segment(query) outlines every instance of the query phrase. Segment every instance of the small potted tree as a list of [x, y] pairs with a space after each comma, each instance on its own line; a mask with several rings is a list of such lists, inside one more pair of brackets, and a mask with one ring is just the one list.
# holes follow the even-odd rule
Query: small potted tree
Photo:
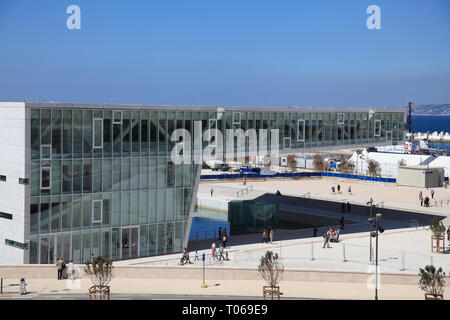
[[442, 268], [437, 269], [432, 265], [427, 265], [424, 269], [420, 268], [419, 271], [419, 285], [421, 289], [425, 292], [425, 300], [443, 300], [443, 295], [445, 283], [445, 272], [442, 272]]
[[96, 300], [96, 294], [100, 294], [100, 299], [110, 299], [110, 284], [113, 274], [113, 270], [112, 261], [99, 256], [100, 257], [94, 257], [91, 261], [87, 261], [84, 270], [93, 284], [89, 289], [89, 299], [92, 299], [92, 294]]
[[[437, 218], [433, 218], [430, 222], [429, 228], [432, 234], [431, 239], [431, 251], [434, 252], [441, 252], [441, 248], [445, 251], [445, 234], [446, 230], [445, 227], [442, 222]], [[441, 246], [441, 242], [442, 242], [442, 246]]]
[[258, 267], [258, 271], [263, 280], [265, 280], [268, 286], [263, 286], [263, 296], [265, 300], [266, 295], [270, 295], [273, 301], [274, 295], [278, 296], [278, 299], [280, 299], [281, 292], [280, 291], [280, 287], [277, 285], [281, 279], [281, 276], [284, 270], [283, 265], [279, 261], [278, 254], [274, 253], [271, 251], [267, 251], [265, 255], [261, 257], [260, 261], [260, 265]]

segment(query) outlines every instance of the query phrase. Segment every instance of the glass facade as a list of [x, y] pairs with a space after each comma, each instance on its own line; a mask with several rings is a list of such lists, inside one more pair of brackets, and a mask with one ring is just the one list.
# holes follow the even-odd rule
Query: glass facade
[[[85, 262], [92, 253], [116, 260], [181, 252], [199, 164], [191, 163], [175, 164], [170, 157], [175, 144], [170, 138], [174, 129], [187, 129], [191, 134], [191, 144], [195, 154], [202, 151], [194, 148], [194, 123], [201, 123], [203, 132], [209, 129], [221, 130], [223, 134], [223, 146], [226, 151], [226, 129], [267, 129], [267, 145], [270, 150], [271, 139], [279, 139], [280, 149], [297, 149], [320, 146], [373, 143], [390, 141], [394, 144], [403, 140], [404, 126], [404, 112], [376, 112], [368, 111], [336, 112], [326, 110], [318, 112], [279, 112], [275, 109], [248, 111], [203, 110], [192, 108], [162, 110], [152, 107], [135, 110], [109, 109], [105, 106], [90, 109], [78, 107], [44, 107], [40, 105], [31, 107], [30, 248], [30, 263], [53, 263], [59, 255], [67, 261], [72, 258], [76, 264]], [[246, 138], [246, 152], [259, 148]], [[271, 129], [279, 129], [279, 136], [272, 136]], [[202, 149], [209, 144], [202, 142]]]

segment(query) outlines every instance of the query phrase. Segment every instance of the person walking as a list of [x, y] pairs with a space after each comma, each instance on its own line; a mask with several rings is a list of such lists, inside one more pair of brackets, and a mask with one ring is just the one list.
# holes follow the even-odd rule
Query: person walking
[[222, 244], [224, 248], [226, 248], [226, 244], [228, 239], [226, 234], [224, 233], [223, 237], [222, 238]]
[[215, 259], [215, 254], [216, 244], [214, 241], [211, 246], [212, 254], [212, 258]]
[[351, 206], [349, 202], [347, 202], [347, 212], [350, 212], [351, 208]]
[[248, 177], [244, 176], [243, 183], [244, 187], [246, 184], [247, 178]]
[[331, 188], [331, 193], [334, 194], [335, 194], [335, 188], [333, 185]]
[[62, 257], [60, 257], [57, 262], [56, 265], [58, 274], [57, 272], [57, 278], [58, 280], [62, 280], [62, 274], [64, 261], [63, 261]]
[[337, 188], [337, 192], [340, 193], [340, 186], [338, 183]]
[[420, 189], [419, 194], [419, 200], [423, 198], [422, 192]]
[[344, 217], [342, 216], [340, 220], [340, 229], [342, 229], [343, 231], [344, 227]]
[[93, 264], [94, 262], [94, 255], [95, 254], [91, 253], [90, 258], [90, 263]]
[[447, 238], [449, 247], [450, 247], [450, 224], [447, 230]]
[[263, 232], [262, 238], [262, 242], [260, 243], [264, 243], [266, 241], [267, 233], [265, 229]]
[[352, 193], [352, 190], [350, 185], [348, 188], [348, 192], [351, 196]]
[[431, 189], [431, 196], [433, 200], [434, 198], [434, 193], [435, 193], [433, 189]]
[[223, 254], [223, 247], [224, 246], [220, 245], [219, 250], [219, 261], [222, 261], [222, 258], [225, 262], [225, 258]]
[[199, 261], [198, 252], [196, 249], [195, 254], [194, 261], [197, 261], [195, 260]]
[[221, 241], [222, 237], [222, 227], [219, 227], [218, 232], [218, 240]]
[[211, 187], [210, 192], [211, 194], [211, 198], [213, 195], [214, 189], [215, 188]]
[[68, 279], [73, 280], [74, 278], [74, 273], [75, 273], [73, 260], [71, 258], [68, 265]]
[[324, 243], [323, 248], [328, 245], [329, 248], [330, 232], [331, 231], [327, 231], [323, 236], [324, 240]]
[[422, 194], [420, 197], [420, 205], [423, 206], [423, 204], [424, 200]]
[[274, 236], [274, 232], [272, 228], [269, 233], [270, 239], [270, 243], [274, 242], [273, 241]]

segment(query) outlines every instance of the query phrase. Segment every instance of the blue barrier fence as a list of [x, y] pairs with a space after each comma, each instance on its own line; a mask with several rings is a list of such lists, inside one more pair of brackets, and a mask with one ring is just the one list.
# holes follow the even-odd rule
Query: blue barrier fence
[[319, 176], [336, 177], [348, 179], [355, 179], [360, 180], [380, 182], [391, 183], [396, 183], [396, 178], [390, 178], [374, 177], [357, 175], [351, 174], [347, 174], [327, 172], [298, 172], [294, 173], [290, 173], [277, 173], [273, 175], [263, 175], [255, 173], [249, 173], [245, 174], [241, 173], [226, 173], [218, 175], [201, 175], [201, 180], [212, 180], [241, 179], [245, 176], [248, 178], [269, 178], [292, 177], [304, 177]]

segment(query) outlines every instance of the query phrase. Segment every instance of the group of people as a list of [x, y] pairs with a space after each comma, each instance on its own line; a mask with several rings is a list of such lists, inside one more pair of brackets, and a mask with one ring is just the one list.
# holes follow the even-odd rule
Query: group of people
[[214, 260], [223, 261], [221, 260], [227, 261], [229, 260], [228, 255], [226, 252], [224, 257], [224, 247], [221, 242], [219, 245], [219, 248], [216, 248], [216, 242], [213, 242], [211, 246], [212, 253], [211, 254], [211, 255]]
[[273, 241], [274, 236], [274, 232], [272, 228], [268, 233], [266, 229], [265, 231], [264, 229], [262, 237], [262, 242], [260, 243], [269, 243], [269, 240], [271, 244]]
[[[331, 189], [331, 193], [334, 194], [342, 194], [341, 189], [341, 185], [340, 187], [339, 183], [335, 189], [335, 186], [332, 186]], [[352, 190], [351, 186], [348, 186], [348, 190], [347, 188], [348, 194], [352, 194]]]
[[[189, 252], [186, 247], [185, 249], [184, 247], [183, 255], [180, 261], [180, 265], [184, 265], [190, 263], [188, 264], [192, 264], [192, 262], [190, 260]], [[198, 260], [197, 251], [196, 253], [196, 257]]]
[[328, 248], [330, 247], [329, 244], [331, 242], [339, 242], [339, 239], [340, 229], [338, 228], [335, 229], [331, 228], [323, 235], [324, 241], [324, 243], [323, 248], [328, 247]]
[[[421, 190], [419, 192], [419, 198], [421, 206], [429, 207], [430, 205], [430, 198], [427, 196], [424, 197]], [[430, 192], [431, 196], [431, 199], [434, 199], [434, 193], [435, 193], [433, 189], [432, 188]]]
[[65, 263], [65, 262], [61, 256], [56, 263], [57, 271], [57, 278], [58, 280], [62, 280], [63, 278], [63, 273], [66, 268], [68, 268], [68, 279], [73, 279], [74, 277], [75, 272], [73, 260], [71, 258], [67, 267]]

